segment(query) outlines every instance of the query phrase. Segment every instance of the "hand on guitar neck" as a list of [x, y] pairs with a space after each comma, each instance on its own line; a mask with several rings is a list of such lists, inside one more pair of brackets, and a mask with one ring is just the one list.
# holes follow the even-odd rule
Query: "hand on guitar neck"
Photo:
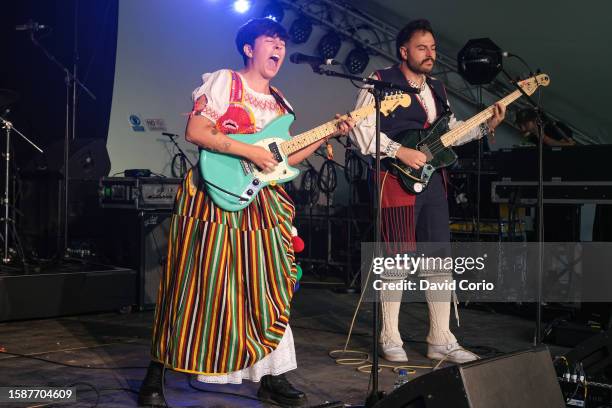
[[293, 166], [303, 161], [313, 153], [325, 142], [331, 138], [339, 136], [347, 135], [354, 126], [356, 122], [351, 118], [350, 114], [342, 116], [336, 113], [335, 118], [337, 121], [337, 130], [318, 142], [314, 143], [290, 155], [288, 159], [289, 165]]
[[494, 131], [503, 121], [505, 117], [506, 109], [506, 105], [498, 102], [493, 105], [494, 109], [493, 116], [486, 121], [486, 124], [489, 130], [489, 134], [492, 136], [494, 135]]
[[351, 130], [355, 125], [355, 120], [351, 116], [349, 112], [347, 115], [341, 116], [340, 114], [336, 114], [334, 118], [338, 120], [337, 125], [337, 131], [333, 134], [329, 137], [344, 136], [348, 135]]
[[[420, 151], [403, 146], [401, 146], [397, 151], [395, 157], [406, 165], [416, 170], [417, 170], [425, 165], [427, 161], [426, 155]], [[491, 118], [487, 120], [486, 124], [489, 130], [489, 134], [493, 136], [494, 129], [502, 123], [505, 117], [506, 106], [498, 102], [494, 106], [494, 114]]]

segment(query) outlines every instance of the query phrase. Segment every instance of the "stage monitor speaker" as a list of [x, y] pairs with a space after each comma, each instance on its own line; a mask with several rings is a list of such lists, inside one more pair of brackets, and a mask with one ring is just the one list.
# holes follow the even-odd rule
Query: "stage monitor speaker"
[[140, 282], [139, 305], [141, 309], [154, 309], [156, 304], [160, 280], [167, 261], [168, 237], [170, 228], [171, 214], [169, 211], [161, 212], [151, 212], [143, 211], [140, 216], [141, 234], [140, 277]]
[[394, 391], [374, 406], [378, 408], [524, 408], [528, 407], [547, 408], [566, 408], [548, 348], [541, 347], [528, 350], [443, 368], [416, 378]]
[[166, 263], [171, 216], [171, 210], [141, 211], [122, 209], [104, 209], [108, 227], [104, 247], [104, 255], [108, 262], [117, 266], [126, 267], [137, 270], [139, 274], [138, 306], [142, 310], [151, 310], [155, 308], [160, 279]]
[[[108, 175], [111, 167], [109, 155], [106, 146], [106, 140], [98, 138], [78, 138], [70, 142], [69, 160], [68, 162], [70, 179], [97, 179]], [[36, 156], [32, 162], [24, 168], [29, 171], [59, 171], [63, 176], [64, 170], [64, 140], [60, 139], [49, 145], [45, 150], [44, 155]]]

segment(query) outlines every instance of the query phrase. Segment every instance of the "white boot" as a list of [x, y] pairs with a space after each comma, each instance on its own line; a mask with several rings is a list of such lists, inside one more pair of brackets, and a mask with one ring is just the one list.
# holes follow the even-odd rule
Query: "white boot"
[[480, 357], [474, 353], [461, 347], [457, 342], [444, 345], [438, 345], [428, 344], [427, 358], [434, 360], [442, 360], [458, 364], [462, 364], [468, 362], [480, 359]]
[[[402, 346], [403, 344], [399, 330], [399, 316], [401, 301], [402, 291], [395, 291], [383, 290], [381, 293], [381, 309], [382, 321], [380, 337], [380, 346], [379, 353], [382, 358], [392, 362], [408, 362], [408, 357]], [[401, 282], [401, 280], [389, 280], [389, 282], [397, 283]]]
[[393, 362], [408, 362], [408, 358], [405, 351], [401, 345], [389, 344], [380, 344], [379, 354], [383, 358], [388, 361]]

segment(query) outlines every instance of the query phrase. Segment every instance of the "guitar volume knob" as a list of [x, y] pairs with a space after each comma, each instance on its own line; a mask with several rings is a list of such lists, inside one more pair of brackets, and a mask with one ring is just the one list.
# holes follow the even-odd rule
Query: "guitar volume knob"
[[252, 192], [254, 191], [250, 189], [246, 191], [247, 195], [252, 196], [254, 192]]
[[257, 179], [254, 179], [252, 182], [252, 183], [254, 186], [258, 186], [260, 183], [261, 182]]

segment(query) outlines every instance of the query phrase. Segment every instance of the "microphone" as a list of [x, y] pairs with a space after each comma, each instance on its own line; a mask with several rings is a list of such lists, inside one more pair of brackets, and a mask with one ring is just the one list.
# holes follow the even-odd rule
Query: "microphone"
[[333, 59], [326, 59], [319, 57], [306, 55], [301, 53], [296, 52], [290, 55], [290, 61], [295, 64], [307, 64], [319, 66], [322, 65], [341, 65], [341, 63]]
[[31, 20], [24, 24], [15, 26], [15, 30], [18, 31], [33, 31], [35, 32], [41, 30], [47, 29], [48, 27], [47, 25], [39, 24], [38, 22], [34, 22]]

